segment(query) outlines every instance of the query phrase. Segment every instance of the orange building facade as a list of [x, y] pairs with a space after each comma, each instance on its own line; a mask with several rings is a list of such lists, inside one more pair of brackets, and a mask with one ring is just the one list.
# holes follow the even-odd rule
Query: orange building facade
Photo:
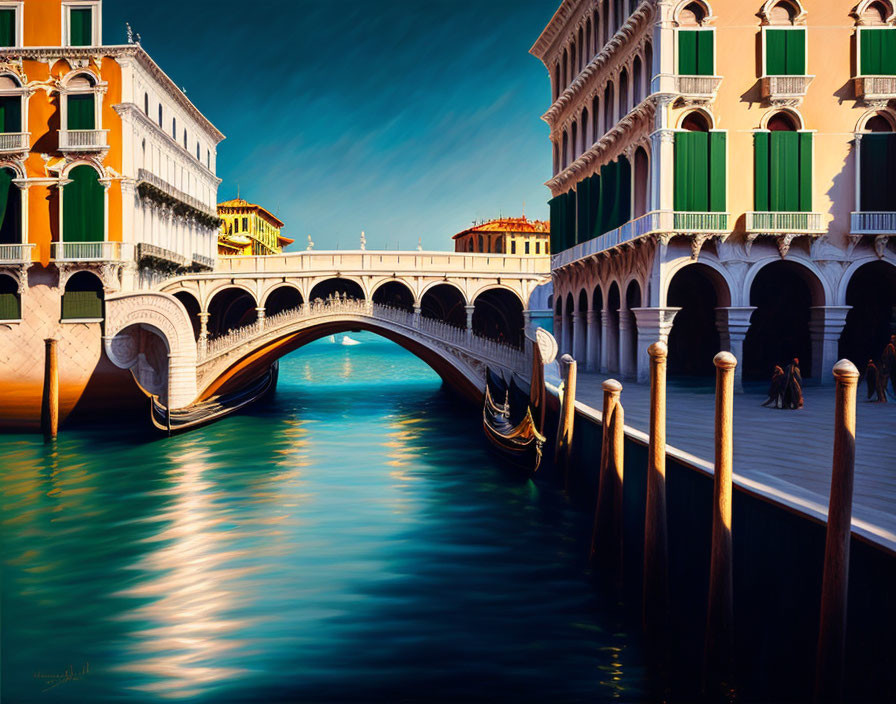
[[647, 380], [647, 347], [657, 339], [669, 341], [672, 375], [710, 376], [714, 352], [729, 348], [739, 360], [738, 379], [767, 380], [773, 367], [799, 356], [805, 377], [830, 384], [833, 362], [845, 356], [863, 368], [869, 358], [878, 358], [896, 327], [896, 75], [896, 14], [891, 0], [699, 0], [564, 0], [530, 52], [548, 68], [552, 89], [550, 107], [543, 116], [550, 128], [554, 172], [550, 179], [556, 331], [562, 348], [590, 369]]
[[84, 399], [88, 382], [104, 370], [116, 373], [102, 354], [103, 302], [107, 297], [147, 287], [173, 271], [212, 269], [217, 255], [217, 236], [220, 224], [215, 208], [219, 181], [215, 174], [216, 149], [223, 136], [138, 44], [107, 46], [102, 43], [102, 0], [26, 0], [0, 2], [0, 382], [14, 400], [0, 414], [0, 424], [35, 420], [39, 414], [45, 338], [57, 339], [60, 346], [61, 408], [63, 417]]
[[501, 218], [481, 223], [459, 233], [453, 237], [456, 252], [468, 252], [516, 255], [543, 255], [550, 254], [550, 223], [542, 221], [530, 221], [524, 216], [520, 218]]

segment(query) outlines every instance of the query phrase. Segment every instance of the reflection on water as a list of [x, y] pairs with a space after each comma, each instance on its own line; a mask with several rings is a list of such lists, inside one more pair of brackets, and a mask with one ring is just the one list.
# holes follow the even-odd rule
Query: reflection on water
[[33, 437], [3, 437], [2, 700], [71, 702], [468, 701], [630, 701], [640, 698], [643, 675], [639, 655], [620, 626], [621, 618], [595, 595], [586, 572], [588, 518], [570, 509], [557, 491], [522, 480], [487, 454], [474, 411], [456, 404], [425, 365], [389, 342], [361, 333], [357, 347], [318, 342], [283, 360], [278, 394], [262, 407], [186, 436], [160, 440], [117, 426], [104, 431], [68, 430], [53, 447]]

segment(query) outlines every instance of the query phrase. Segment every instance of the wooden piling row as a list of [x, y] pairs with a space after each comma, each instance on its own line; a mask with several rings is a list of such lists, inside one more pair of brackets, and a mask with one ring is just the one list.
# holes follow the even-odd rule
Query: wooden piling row
[[577, 374], [577, 362], [569, 355], [563, 355], [560, 360], [560, 365], [563, 382], [563, 395], [554, 461], [555, 465], [564, 477], [564, 486], [567, 491], [570, 487], [570, 457], [573, 435], [575, 416], [575, 405]]
[[59, 376], [58, 343], [56, 339], [46, 339], [45, 344], [45, 367], [41, 425], [46, 440], [52, 440], [57, 438], [59, 422]]
[[611, 572], [619, 576], [622, 569], [622, 511], [624, 466], [624, 412], [619, 398], [623, 387], [618, 381], [612, 379], [603, 382], [603, 412], [601, 460], [598, 483], [598, 497], [595, 512], [591, 546], [591, 562], [595, 562], [600, 558], [606, 558]]

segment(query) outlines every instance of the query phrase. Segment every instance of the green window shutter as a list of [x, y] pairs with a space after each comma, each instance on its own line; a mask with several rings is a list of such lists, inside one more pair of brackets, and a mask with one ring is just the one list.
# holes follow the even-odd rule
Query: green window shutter
[[707, 212], [709, 207], [709, 134], [704, 132], [677, 132], [675, 138], [675, 166], [674, 207], [675, 211], [694, 212]]
[[603, 208], [603, 190], [604, 186], [603, 169], [595, 177], [595, 184], [592, 188], [591, 199], [592, 197], [592, 217], [593, 221], [592, 230], [592, 235], [596, 237], [602, 234]]
[[860, 179], [861, 201], [860, 210], [866, 212], [891, 212], [896, 210], [896, 163], [896, 134], [863, 134], [861, 141], [861, 170]]
[[787, 36], [786, 51], [786, 75], [806, 75], [806, 33], [804, 29], [794, 29], [785, 32]]
[[587, 201], [587, 182], [583, 180], [577, 184], [576, 193], [577, 225], [576, 223], [576, 244], [583, 242], [588, 238], [585, 232]]
[[754, 172], [754, 207], [756, 211], [762, 212], [770, 210], [769, 193], [769, 172], [770, 134], [766, 132], [755, 132], [754, 137], [754, 155], [755, 159]]
[[94, 100], [95, 96], [92, 94], [77, 94], [68, 96], [68, 108], [67, 129], [72, 130], [91, 130], [95, 129], [95, 117]]
[[21, 320], [21, 308], [19, 295], [15, 293], [0, 293], [0, 320]]
[[548, 203], [550, 215], [550, 235], [551, 251], [556, 252], [561, 251], [558, 240], [558, 236], [560, 232], [560, 203], [561, 197], [552, 198]]
[[681, 75], [697, 75], [698, 67], [698, 35], [702, 33], [694, 30], [678, 30], [678, 49], [679, 53], [678, 62], [678, 73]]
[[66, 291], [62, 297], [62, 319], [95, 319], [104, 317], [103, 308], [103, 302], [102, 293], [95, 291]]
[[896, 28], [887, 28], [889, 29], [877, 30], [881, 37], [880, 41], [881, 49], [881, 75], [896, 76]]
[[21, 99], [17, 96], [5, 96], [0, 98], [0, 130], [4, 133], [20, 133], [22, 121], [21, 116]]
[[787, 35], [790, 30], [765, 30], [765, 37], [766, 67], [766, 75], [773, 76], [786, 74]]
[[799, 210], [800, 200], [800, 153], [799, 134], [791, 131], [775, 131], [770, 134], [770, 210], [777, 212], [790, 212]]
[[574, 190], [570, 190], [567, 194], [567, 248], [573, 247], [576, 243], [577, 204], [577, 196]]
[[685, 132], [676, 132], [675, 136], [674, 149], [674, 183], [673, 206], [675, 211], [688, 211], [690, 205], [689, 196], [690, 186], [689, 177], [692, 167], [691, 141], [687, 137], [693, 133]]
[[103, 187], [99, 182], [97, 173], [90, 166], [81, 166], [73, 168], [67, 177], [73, 181], [64, 187], [63, 200], [63, 241], [68, 242], [101, 242], [105, 240], [104, 225], [104, 205], [105, 193]]
[[15, 10], [11, 9], [2, 9], [0, 12], [0, 47], [11, 47], [15, 45]]
[[714, 32], [709, 30], [697, 32], [696, 75], [714, 75]]
[[799, 205], [798, 210], [802, 212], [810, 212], [812, 208], [813, 170], [813, 134], [810, 132], [798, 132], [799, 144]]
[[604, 221], [602, 225], [604, 233], [609, 231], [615, 228], [615, 224], [618, 218], [618, 162], [612, 162], [609, 164], [605, 165], [607, 175], [602, 178], [604, 185], [604, 190], [603, 195], [605, 199], [604, 210]]
[[620, 156], [619, 167], [619, 202], [618, 217], [616, 227], [620, 227], [630, 220], [631, 216], [631, 165], [627, 158]]
[[709, 212], [725, 212], [727, 208], [727, 195], [726, 191], [727, 173], [727, 159], [726, 144], [727, 134], [723, 132], [710, 132], [709, 137]]
[[598, 173], [591, 177], [591, 183], [589, 191], [589, 219], [588, 226], [589, 238], [596, 236], [597, 219], [599, 214], [600, 186], [600, 177]]
[[92, 9], [86, 8], [70, 10], [69, 20], [70, 26], [70, 46], [93, 46], [92, 27]]
[[882, 64], [881, 61], [881, 53], [880, 30], [860, 29], [859, 36], [861, 59], [860, 73], [864, 75], [881, 75]]

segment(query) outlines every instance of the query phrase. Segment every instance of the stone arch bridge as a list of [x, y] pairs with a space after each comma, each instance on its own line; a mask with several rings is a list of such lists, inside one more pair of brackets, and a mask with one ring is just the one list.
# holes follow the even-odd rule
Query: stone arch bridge
[[461, 253], [336, 251], [222, 259], [213, 272], [179, 274], [156, 282], [152, 290], [106, 296], [105, 350], [114, 364], [131, 372], [144, 390], [157, 395], [173, 408], [181, 408], [219, 393], [232, 391], [260, 376], [279, 357], [313, 340], [339, 332], [367, 329], [397, 342], [427, 362], [448, 383], [472, 397], [482, 392], [486, 365], [524, 373], [528, 370], [523, 331], [553, 314], [547, 301], [550, 285], [549, 258]]

